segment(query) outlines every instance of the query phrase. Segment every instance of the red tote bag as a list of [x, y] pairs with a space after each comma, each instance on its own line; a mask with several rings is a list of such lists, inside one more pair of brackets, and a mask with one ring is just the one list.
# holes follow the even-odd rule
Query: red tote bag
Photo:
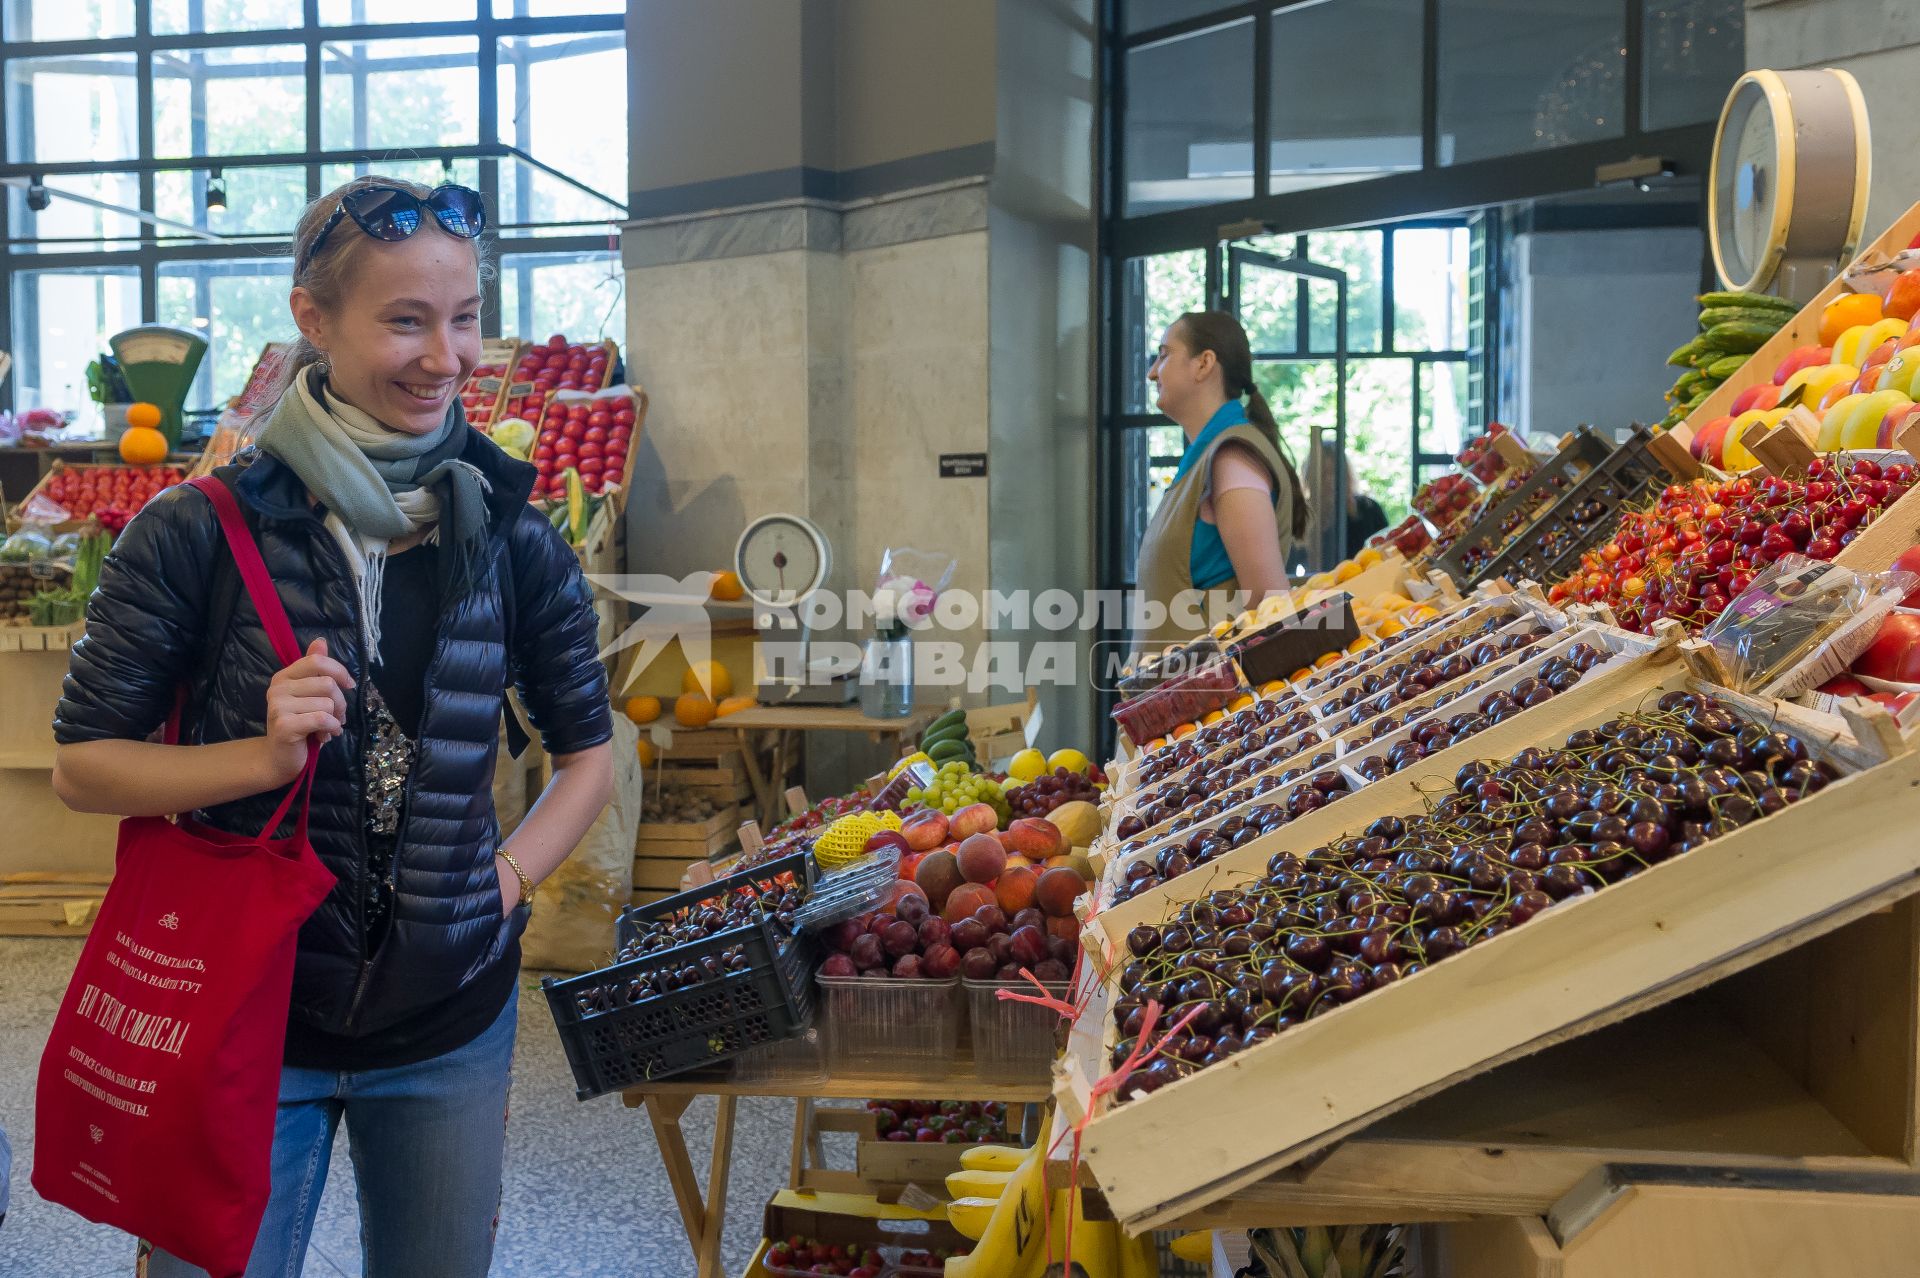
[[[228, 834], [181, 818], [133, 817], [119, 827], [115, 873], [53, 1026], [37, 1077], [33, 1185], [42, 1197], [141, 1238], [222, 1278], [244, 1272], [269, 1195], [271, 1150], [298, 930], [335, 883], [308, 842], [308, 810], [318, 749], [310, 746], [307, 766], [258, 837]], [[227, 485], [208, 476], [193, 483], [212, 500], [241, 575], [279, 658], [289, 665], [302, 654], [254, 540]], [[292, 837], [270, 837], [297, 804]], [[177, 742], [177, 711], [164, 739]]]

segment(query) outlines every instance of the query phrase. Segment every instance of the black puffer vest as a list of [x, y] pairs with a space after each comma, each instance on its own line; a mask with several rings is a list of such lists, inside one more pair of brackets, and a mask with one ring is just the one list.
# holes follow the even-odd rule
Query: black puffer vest
[[[361, 768], [367, 662], [357, 623], [357, 595], [347, 564], [293, 472], [273, 458], [252, 454], [227, 470], [303, 651], [318, 636], [356, 678], [344, 734], [322, 748], [314, 786], [309, 837], [338, 884], [300, 932], [292, 1015], [330, 1034], [359, 1035], [385, 1028], [446, 998], [517, 945], [527, 911], [502, 918], [492, 857], [499, 837], [490, 788], [509, 677], [546, 748], [557, 755], [582, 750], [611, 739], [610, 707], [589, 589], [565, 540], [527, 503], [535, 468], [505, 457], [485, 436], [471, 430], [463, 454], [490, 482], [488, 570], [474, 590], [441, 614], [437, 599], [420, 599], [417, 606], [440, 614], [417, 750], [407, 789], [390, 928], [376, 953], [366, 953], [362, 913], [367, 858]], [[228, 553], [209, 500], [196, 491], [178, 487], [153, 500], [128, 526], [109, 554], [63, 689], [54, 727], [61, 744], [106, 738], [144, 739], [163, 723], [180, 685], [190, 686], [182, 741], [207, 743], [262, 735], [267, 685], [280, 664], [243, 589], [222, 634], [208, 634], [216, 563]], [[283, 791], [215, 807], [205, 817], [222, 829], [258, 833]], [[218, 644], [217, 659], [202, 658], [207, 644]]]

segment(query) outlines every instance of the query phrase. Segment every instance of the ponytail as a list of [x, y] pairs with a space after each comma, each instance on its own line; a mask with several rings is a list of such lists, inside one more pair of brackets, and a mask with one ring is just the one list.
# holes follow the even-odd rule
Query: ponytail
[[1306, 534], [1308, 520], [1307, 500], [1299, 477], [1281, 445], [1278, 427], [1263, 394], [1250, 378], [1245, 389], [1247, 398], [1246, 410], [1249, 421], [1269, 437], [1285, 471], [1284, 477], [1290, 492], [1290, 535], [1296, 542]]
[[1301, 481], [1284, 448], [1277, 425], [1267, 401], [1254, 380], [1250, 344], [1244, 329], [1234, 317], [1222, 311], [1186, 312], [1175, 323], [1192, 352], [1213, 351], [1221, 367], [1227, 396], [1237, 399], [1245, 395], [1248, 421], [1268, 437], [1285, 473], [1283, 477], [1290, 493], [1290, 536], [1297, 541], [1305, 535], [1308, 524], [1308, 505]]

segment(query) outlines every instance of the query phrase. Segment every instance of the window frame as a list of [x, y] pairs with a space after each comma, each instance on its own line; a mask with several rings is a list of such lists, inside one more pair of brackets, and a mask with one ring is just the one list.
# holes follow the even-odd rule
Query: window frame
[[[534, 37], [578, 37], [546, 46], [560, 56], [625, 46], [624, 13], [495, 17], [492, 0], [474, 0], [470, 19], [325, 26], [319, 19], [320, 0], [301, 0], [301, 27], [155, 35], [151, 0], [134, 0], [134, 34], [103, 39], [7, 41], [0, 55], [0, 141], [10, 134], [11, 92], [5, 88], [9, 64], [77, 54], [132, 55], [139, 145], [134, 159], [111, 161], [16, 161], [0, 152], [0, 181], [33, 181], [99, 174], [136, 176], [139, 209], [149, 217], [156, 211], [156, 174], [179, 171], [220, 175], [253, 168], [302, 168], [307, 200], [319, 197], [324, 166], [349, 165], [364, 172], [403, 156], [409, 162], [477, 161], [479, 189], [497, 221], [503, 221], [501, 164], [517, 164], [575, 188], [608, 208], [605, 220], [525, 223], [490, 233], [490, 247], [504, 269], [514, 256], [570, 253], [617, 255], [616, 226], [626, 218], [626, 189], [609, 195], [578, 176], [566, 174], [500, 137], [499, 87], [510, 43], [531, 51]], [[456, 146], [321, 149], [322, 47], [447, 37], [477, 38], [476, 56], [437, 54], [451, 66], [473, 66], [477, 77], [475, 142]], [[154, 56], [256, 46], [298, 46], [304, 62], [305, 145], [301, 150], [238, 155], [195, 154], [159, 157], [155, 155]], [[141, 323], [156, 322], [161, 266], [255, 256], [286, 257], [292, 248], [286, 235], [163, 232], [151, 222], [140, 222], [137, 237], [101, 236], [96, 247], [41, 251], [13, 241], [12, 198], [0, 194], [0, 345], [11, 339], [17, 306], [27, 305], [12, 286], [15, 272], [85, 268], [132, 269], [139, 278]], [[501, 330], [499, 279], [486, 284], [483, 333], [497, 337]], [[0, 385], [0, 408], [14, 408], [15, 377]], [[204, 183], [193, 183], [196, 218], [204, 216]], [[227, 74], [244, 75], [249, 64], [240, 64]], [[523, 193], [532, 185], [524, 179], [512, 184]]]

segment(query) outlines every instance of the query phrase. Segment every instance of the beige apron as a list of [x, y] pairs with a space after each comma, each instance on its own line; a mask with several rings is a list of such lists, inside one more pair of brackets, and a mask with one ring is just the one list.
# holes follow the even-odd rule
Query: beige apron
[[[1184, 609], [1171, 608], [1177, 599], [1192, 591], [1191, 545], [1202, 502], [1209, 496], [1213, 455], [1222, 444], [1232, 441], [1250, 447], [1268, 469], [1273, 482], [1275, 514], [1283, 551], [1291, 549], [1292, 487], [1287, 478], [1287, 465], [1270, 438], [1250, 424], [1240, 423], [1221, 432], [1192, 467], [1165, 492], [1140, 544], [1136, 572], [1136, 591], [1140, 601], [1157, 601], [1170, 609], [1155, 627], [1137, 626], [1132, 644], [1136, 658], [1204, 632], [1204, 622], [1197, 629], [1191, 623], [1199, 618], [1181, 614], [1205, 611], [1197, 605]], [[1237, 580], [1232, 579], [1208, 589], [1210, 594], [1237, 591]]]

